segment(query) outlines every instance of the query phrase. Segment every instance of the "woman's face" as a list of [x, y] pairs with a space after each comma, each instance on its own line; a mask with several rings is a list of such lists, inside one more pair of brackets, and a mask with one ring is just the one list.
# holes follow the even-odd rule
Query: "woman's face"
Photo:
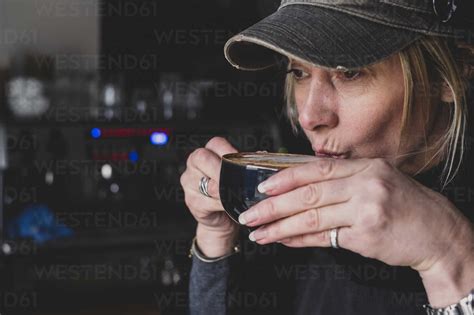
[[400, 135], [404, 98], [404, 82], [402, 68], [399, 58], [397, 54], [379, 63], [359, 71], [327, 70], [292, 60], [291, 65], [291, 71], [294, 78], [294, 91], [299, 123], [310, 141], [317, 156], [331, 156], [341, 158], [366, 158], [384, 157], [396, 164], [395, 158], [400, 142]]

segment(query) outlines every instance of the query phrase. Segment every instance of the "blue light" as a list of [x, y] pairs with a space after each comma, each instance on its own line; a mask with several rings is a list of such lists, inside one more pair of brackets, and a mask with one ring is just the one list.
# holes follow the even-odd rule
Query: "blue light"
[[16, 217], [7, 223], [7, 234], [10, 239], [17, 239], [28, 238], [34, 240], [37, 244], [42, 244], [48, 241], [70, 236], [74, 235], [74, 231], [69, 227], [64, 224], [57, 222], [55, 213], [46, 205], [34, 204], [28, 206]]
[[90, 133], [92, 137], [92, 138], [97, 139], [101, 137], [101, 130], [98, 128], [93, 128]]
[[151, 144], [155, 145], [160, 146], [166, 145], [168, 141], [168, 136], [166, 133], [162, 132], [153, 132], [150, 136], [150, 140]]
[[131, 162], [137, 162], [139, 160], [139, 156], [137, 152], [135, 151], [131, 151], [130, 153], [129, 151], [128, 157]]

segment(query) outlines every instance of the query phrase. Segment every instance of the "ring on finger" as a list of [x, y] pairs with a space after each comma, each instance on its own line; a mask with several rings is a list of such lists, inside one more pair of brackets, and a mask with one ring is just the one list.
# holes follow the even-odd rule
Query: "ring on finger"
[[211, 199], [211, 196], [208, 191], [208, 186], [210, 179], [209, 177], [205, 176], [203, 176], [200, 180], [199, 186], [199, 190], [201, 194], [207, 197], [210, 197]]
[[338, 228], [335, 228], [330, 230], [330, 239], [331, 247], [336, 249], [339, 248], [338, 239]]

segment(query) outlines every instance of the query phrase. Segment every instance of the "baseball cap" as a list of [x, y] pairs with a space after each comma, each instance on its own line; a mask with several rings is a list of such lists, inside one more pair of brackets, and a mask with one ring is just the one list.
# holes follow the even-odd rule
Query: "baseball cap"
[[288, 58], [308, 62], [317, 66], [329, 68], [343, 67], [349, 69], [360, 68], [379, 61], [403, 49], [421, 37], [429, 35], [453, 38], [465, 37], [469, 30], [453, 22], [453, 16], [460, 15], [456, 12], [466, 8], [458, 4], [463, 1], [417, 0], [282, 0], [277, 11], [229, 39], [224, 46], [225, 57], [235, 68], [246, 70], [258, 70], [271, 67]]

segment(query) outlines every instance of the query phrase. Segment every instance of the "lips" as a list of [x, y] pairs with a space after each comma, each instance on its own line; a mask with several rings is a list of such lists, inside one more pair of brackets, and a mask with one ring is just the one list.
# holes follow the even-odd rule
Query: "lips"
[[334, 152], [328, 151], [321, 149], [312, 149], [315, 151], [315, 155], [318, 157], [323, 157], [330, 158], [343, 159], [348, 158], [349, 154], [346, 152], [341, 152], [343, 153], [338, 152]]

